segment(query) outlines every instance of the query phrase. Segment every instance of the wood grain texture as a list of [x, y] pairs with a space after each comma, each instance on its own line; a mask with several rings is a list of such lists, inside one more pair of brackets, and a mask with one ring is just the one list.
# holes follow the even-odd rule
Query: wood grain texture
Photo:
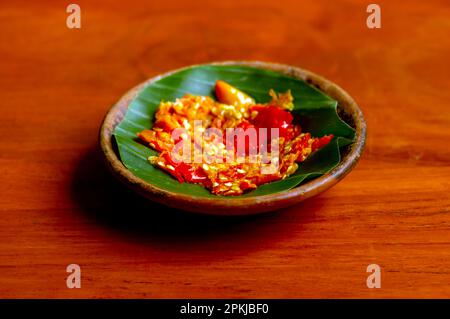
[[[0, 129], [0, 298], [31, 297], [71, 298], [90, 297], [178, 297], [182, 298], [241, 297], [289, 298], [312, 297], [450, 297], [450, 148], [449, 75], [450, 37], [450, 8], [447, 1], [378, 1], [382, 8], [382, 30], [368, 30], [365, 24], [367, 3], [359, 1], [157, 1], [77, 1], [82, 9], [82, 30], [69, 30], [65, 25], [65, 1], [3, 1], [0, 5], [0, 86], [1, 106]], [[159, 73], [194, 63], [242, 59], [278, 62], [302, 67], [323, 75], [345, 88], [361, 106], [368, 124], [367, 147], [361, 161], [353, 172], [335, 187], [320, 196], [274, 214], [242, 219], [213, 219], [183, 214], [145, 201], [118, 185], [104, 168], [97, 146], [98, 129], [105, 112], [127, 89]], [[72, 262], [82, 267], [82, 289], [67, 289], [65, 268]], [[382, 289], [366, 288], [366, 266], [373, 262], [382, 266]]]

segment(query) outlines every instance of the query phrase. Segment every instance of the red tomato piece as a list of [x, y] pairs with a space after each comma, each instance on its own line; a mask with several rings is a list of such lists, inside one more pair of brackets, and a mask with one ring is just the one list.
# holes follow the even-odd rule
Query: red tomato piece
[[279, 128], [279, 137], [286, 137], [288, 128], [290, 128], [293, 120], [292, 114], [288, 111], [284, 110], [279, 107], [274, 105], [264, 106], [257, 105], [252, 107], [252, 111], [257, 111], [258, 113], [252, 122], [256, 127], [261, 128], [268, 128], [266, 129], [275, 128]]

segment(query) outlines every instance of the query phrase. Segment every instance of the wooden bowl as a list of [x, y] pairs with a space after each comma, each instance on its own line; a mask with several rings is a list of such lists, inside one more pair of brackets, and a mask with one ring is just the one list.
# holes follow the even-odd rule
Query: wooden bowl
[[171, 192], [157, 187], [133, 175], [122, 163], [117, 154], [112, 135], [115, 127], [122, 121], [130, 103], [145, 86], [178, 70], [164, 74], [148, 80], [132, 89], [121, 98], [107, 113], [101, 126], [100, 133], [100, 145], [107, 166], [116, 177], [126, 185], [149, 199], [175, 208], [212, 215], [248, 215], [271, 211], [293, 205], [322, 192], [334, 185], [350, 172], [358, 161], [363, 151], [366, 137], [366, 124], [362, 113], [355, 101], [341, 88], [327, 79], [308, 71], [298, 68], [285, 65], [261, 62], [239, 62], [229, 61], [214, 64], [239, 65], [244, 65], [276, 71], [303, 80], [316, 87], [323, 92], [338, 101], [338, 112], [341, 117], [356, 130], [355, 141], [348, 147], [342, 156], [341, 162], [332, 170], [328, 173], [290, 190], [268, 195], [239, 198], [225, 198], [221, 197], [213, 198], [196, 197], [179, 193]]

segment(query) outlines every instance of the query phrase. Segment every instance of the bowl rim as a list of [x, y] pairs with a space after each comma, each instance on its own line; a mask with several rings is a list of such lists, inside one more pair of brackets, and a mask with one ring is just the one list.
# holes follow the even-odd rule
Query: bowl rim
[[[164, 73], [151, 78], [134, 87], [121, 97], [118, 102], [109, 109], [102, 122], [99, 133], [99, 142], [105, 162], [112, 173], [128, 186], [148, 198], [163, 204], [184, 210], [219, 215], [249, 214], [273, 210], [277, 208], [286, 207], [318, 194], [335, 184], [351, 171], [358, 161], [364, 149], [367, 131], [366, 123], [361, 110], [349, 94], [337, 85], [321, 76], [304, 69], [283, 64], [255, 61], [223, 61], [192, 65]], [[130, 103], [140, 92], [144, 88], [150, 84], [162, 78], [186, 69], [205, 65], [232, 65], [247, 66], [270, 70], [301, 79], [338, 101], [338, 106], [351, 116], [355, 127], [355, 141], [349, 145], [350, 149], [337, 166], [327, 173], [289, 190], [251, 197], [204, 197], [188, 195], [170, 191], [157, 187], [133, 174], [121, 161], [113, 146], [113, 132], [115, 128], [123, 119]], [[253, 211], [247, 211], [251, 206]]]

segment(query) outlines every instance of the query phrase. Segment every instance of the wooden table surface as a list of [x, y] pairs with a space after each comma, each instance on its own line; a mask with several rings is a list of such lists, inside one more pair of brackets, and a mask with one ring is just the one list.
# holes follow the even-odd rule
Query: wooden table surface
[[[366, 1], [171, 1], [97, 1], [77, 1], [81, 8], [82, 29], [66, 28], [66, 1], [3, 1], [0, 5], [0, 86], [1, 106], [0, 129], [0, 297], [67, 298], [93, 297], [146, 298], [173, 297], [177, 298], [252, 297], [261, 298], [346, 297], [450, 297], [450, 92], [449, 88], [450, 26], [448, 1], [378, 1], [382, 10], [382, 29], [367, 29]], [[367, 147], [361, 161], [351, 174], [330, 190], [297, 206], [264, 216], [239, 219], [211, 219], [173, 211], [141, 199], [117, 183], [103, 167], [97, 146], [97, 133], [104, 113], [129, 88], [159, 73], [191, 64], [233, 59], [258, 60], [291, 64], [322, 74], [345, 88], [361, 106], [368, 123]], [[66, 266], [73, 263], [81, 266], [81, 289], [67, 289], [66, 284]], [[373, 263], [381, 267], [381, 289], [369, 289], [366, 285], [366, 266]]]

